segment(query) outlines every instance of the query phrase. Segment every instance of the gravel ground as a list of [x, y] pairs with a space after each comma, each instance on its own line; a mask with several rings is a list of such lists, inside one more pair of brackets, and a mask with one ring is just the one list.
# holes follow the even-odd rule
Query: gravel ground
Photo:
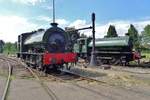
[[5, 85], [6, 79], [5, 77], [0, 76], [0, 97], [2, 97]]
[[[73, 72], [77, 72], [81, 74], [89, 76], [100, 80], [103, 81], [112, 86], [122, 87], [134, 90], [136, 92], [145, 93], [149, 94], [150, 92], [148, 92], [148, 91], [150, 87], [150, 69], [134, 68], [128, 69], [130, 68], [121, 68], [123, 69], [122, 71], [119, 67], [119, 70], [114, 70], [112, 69], [106, 70], [98, 68], [86, 68], [86, 69], [78, 66], [78, 67], [72, 69]], [[94, 75], [86, 74], [87, 73], [90, 71], [92, 73], [101, 73], [103, 75], [98, 77], [97, 77], [98, 75], [94, 77], [92, 76]], [[82, 74], [83, 71], [78, 71], [80, 70], [84, 70], [84, 74], [83, 72]], [[140, 70], [141, 69], [143, 70]]]
[[[14, 58], [13, 59], [9, 59], [7, 60], [11, 63], [10, 64], [13, 68], [13, 74], [11, 78], [12, 78], [10, 85], [9, 92], [7, 98], [7, 100], [51, 100], [49, 96], [41, 86], [36, 80], [34, 80], [33, 76], [28, 72], [22, 64], [18, 62], [18, 59]], [[6, 79], [8, 69], [7, 69], [8, 67], [6, 62], [5, 61], [5, 60], [0, 59], [0, 87], [3, 87], [1, 88], [0, 89], [0, 97], [1, 97], [5, 81], [4, 79]], [[5, 58], [3, 55], [0, 55], [0, 57]]]
[[[79, 68], [73, 68], [72, 71], [73, 71], [99, 79], [106, 82], [107, 84], [98, 83], [94, 82], [80, 81], [78, 82], [73, 79], [68, 82], [63, 82], [52, 80], [46, 80], [45, 76], [43, 79], [44, 81], [48, 86], [55, 94], [59, 100], [150, 100], [150, 73], [149, 75], [150, 70], [142, 69], [142, 70], [137, 68], [133, 69], [130, 69], [126, 68], [125, 71], [121, 69], [118, 69], [121, 71], [111, 69], [109, 70], [105, 70], [97, 68], [93, 69], [89, 68], [83, 70], [80, 66], [80, 71]], [[11, 64], [14, 68], [13, 69], [13, 73], [12, 80], [10, 86], [9, 92], [7, 98], [7, 100], [52, 100], [49, 96], [41, 86], [32, 76], [20, 63], [11, 60]], [[0, 62], [0, 69], [2, 73], [0, 75], [0, 87], [3, 87], [6, 76], [4, 73], [8, 73], [3, 69], [6, 69], [6, 65], [1, 59]], [[0, 97], [1, 95], [1, 91], [3, 91], [3, 88], [0, 88]], [[79, 85], [77, 85], [70, 83], [72, 81]], [[129, 71], [134, 71], [132, 72], [127, 72]]]
[[[93, 86], [88, 86], [88, 88], [92, 88], [93, 89], [96, 91], [100, 91], [102, 95], [104, 95], [108, 97], [109, 98], [111, 98], [108, 100], [149, 100], [150, 98], [150, 94], [149, 96], [150, 91], [149, 90], [148, 92], [149, 88], [144, 89], [144, 91], [141, 91], [141, 89], [136, 89], [136, 91], [131, 89], [132, 88], [123, 88], [115, 87], [104, 85], [91, 85]], [[136, 88], [138, 87], [134, 87], [134, 89]], [[145, 91], [146, 90], [148, 91]]]
[[115, 69], [118, 71], [124, 71], [132, 73], [134, 73], [137, 74], [135, 73], [140, 74], [150, 74], [150, 68], [146, 68], [138, 67], [130, 67], [116, 66], [112, 66], [111, 65], [112, 69], [116, 70]]
[[[8, 66], [6, 62], [5, 64], [5, 60], [1, 59], [0, 60], [0, 76], [2, 76], [7, 77], [8, 73]], [[1, 57], [1, 56], [0, 55], [0, 57]]]
[[130, 89], [124, 88], [114, 87], [106, 85], [90, 84], [92, 85], [79, 84], [82, 86], [86, 88], [86, 89], [78, 87], [74, 85], [67, 83], [69, 84], [63, 83], [47, 83], [52, 90], [57, 94], [58, 98], [60, 98], [60, 100], [149, 100], [150, 98], [149, 92], [148, 90], [150, 89], [145, 89], [147, 90], [146, 94], [145, 91], [138, 92]]
[[[114, 87], [106, 85], [100, 85], [96, 83], [90, 84], [79, 84], [84, 87], [86, 88], [82, 88], [77, 86], [70, 83], [56, 82], [45, 82], [49, 87], [57, 96], [58, 99], [61, 100], [101, 100], [99, 99], [104, 100], [148, 100], [150, 99], [150, 95], [149, 87], [145, 88], [137, 87], [129, 88]], [[9, 93], [8, 100], [50, 100], [50, 98], [41, 87], [41, 86], [34, 81], [30, 80], [18, 79], [13, 81], [12, 80], [11, 87]], [[136, 90], [134, 89], [136, 88]]]
[[58, 98], [60, 99], [58, 100], [101, 100], [99, 99], [106, 100], [110, 100], [108, 97], [98, 94], [92, 91], [87, 89], [83, 89], [72, 84], [66, 83], [47, 83], [50, 88], [56, 93]]
[[49, 96], [45, 91], [42, 87], [41, 89], [41, 85], [36, 82], [36, 81], [24, 79], [14, 79], [16, 80], [12, 80], [10, 87], [9, 96], [8, 94], [7, 100], [51, 100]]
[[[6, 83], [7, 79], [8, 71], [8, 67], [4, 60], [3, 59], [0, 59], [0, 97], [2, 97]], [[0, 57], [1, 58], [1, 54]]]

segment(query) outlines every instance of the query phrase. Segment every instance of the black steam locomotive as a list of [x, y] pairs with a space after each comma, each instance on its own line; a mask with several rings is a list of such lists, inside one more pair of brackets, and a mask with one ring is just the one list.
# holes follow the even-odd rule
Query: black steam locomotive
[[55, 68], [55, 69], [63, 67], [64, 64], [73, 63], [77, 62], [76, 61], [77, 56], [76, 53], [70, 52], [69, 46], [71, 41], [69, 37], [70, 37], [70, 35], [62, 29], [58, 27], [57, 28], [57, 23], [51, 23], [52, 27], [46, 30], [42, 29], [39, 29], [39, 30], [27, 33], [24, 33], [18, 36], [18, 47], [19, 51], [18, 56], [19, 57], [24, 60], [27, 64], [32, 65], [35, 67], [46, 71], [48, 67], [49, 68]]

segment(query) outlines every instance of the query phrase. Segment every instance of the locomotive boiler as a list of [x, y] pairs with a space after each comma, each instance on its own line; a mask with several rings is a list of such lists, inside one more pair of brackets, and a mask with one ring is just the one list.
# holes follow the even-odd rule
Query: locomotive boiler
[[57, 26], [57, 23], [52, 23], [50, 28], [46, 30], [42, 29], [39, 29], [39, 30], [27, 33], [24, 33], [18, 36], [18, 46], [19, 50], [18, 57], [22, 58], [27, 64], [34, 65], [34, 67], [39, 68], [37, 69], [47, 70], [47, 68], [55, 68], [55, 69], [63, 67], [64, 64], [73, 63], [77, 62], [76, 61], [77, 56], [76, 53], [70, 52], [69, 48], [70, 38], [69, 40], [69, 35], [62, 29]]

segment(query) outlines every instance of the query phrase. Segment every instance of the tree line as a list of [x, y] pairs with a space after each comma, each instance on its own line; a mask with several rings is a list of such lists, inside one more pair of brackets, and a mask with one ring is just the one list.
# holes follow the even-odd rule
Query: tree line
[[[137, 50], [142, 49], [150, 49], [150, 25], [146, 25], [144, 29], [141, 33], [140, 35], [137, 30], [133, 24], [130, 24], [130, 26], [127, 33], [125, 33], [126, 36], [130, 36], [129, 37], [133, 43], [134, 50], [135, 49]], [[118, 37], [118, 35], [116, 29], [114, 25], [110, 25], [108, 29], [106, 37], [105, 35], [104, 38], [113, 37]]]
[[6, 42], [4, 45], [3, 49], [3, 53], [8, 55], [11, 54], [16, 54], [17, 52], [17, 43]]

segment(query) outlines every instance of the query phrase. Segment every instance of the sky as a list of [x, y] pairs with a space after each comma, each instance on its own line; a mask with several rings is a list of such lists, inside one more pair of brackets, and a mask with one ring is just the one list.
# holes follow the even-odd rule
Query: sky
[[[59, 27], [63, 28], [68, 27], [83, 28], [81, 27], [91, 26], [91, 14], [94, 12], [96, 15], [96, 37], [98, 37], [102, 38], [107, 32], [107, 30], [110, 24], [115, 26], [117, 31], [120, 36], [123, 36], [127, 31], [130, 25], [131, 24], [132, 24], [136, 27], [139, 32], [140, 33], [147, 24], [150, 24], [150, 10], [149, 3], [150, 5], [150, 0], [55, 0], [56, 12], [56, 22], [59, 23]], [[50, 23], [52, 22], [52, 0], [0, 0], [0, 39], [4, 40], [6, 42], [13, 42], [17, 41], [17, 36], [22, 33], [29, 32], [42, 28], [46, 29], [50, 27]], [[91, 30], [87, 30], [85, 31], [81, 31], [81, 33], [83, 33], [87, 35], [92, 35]]]

